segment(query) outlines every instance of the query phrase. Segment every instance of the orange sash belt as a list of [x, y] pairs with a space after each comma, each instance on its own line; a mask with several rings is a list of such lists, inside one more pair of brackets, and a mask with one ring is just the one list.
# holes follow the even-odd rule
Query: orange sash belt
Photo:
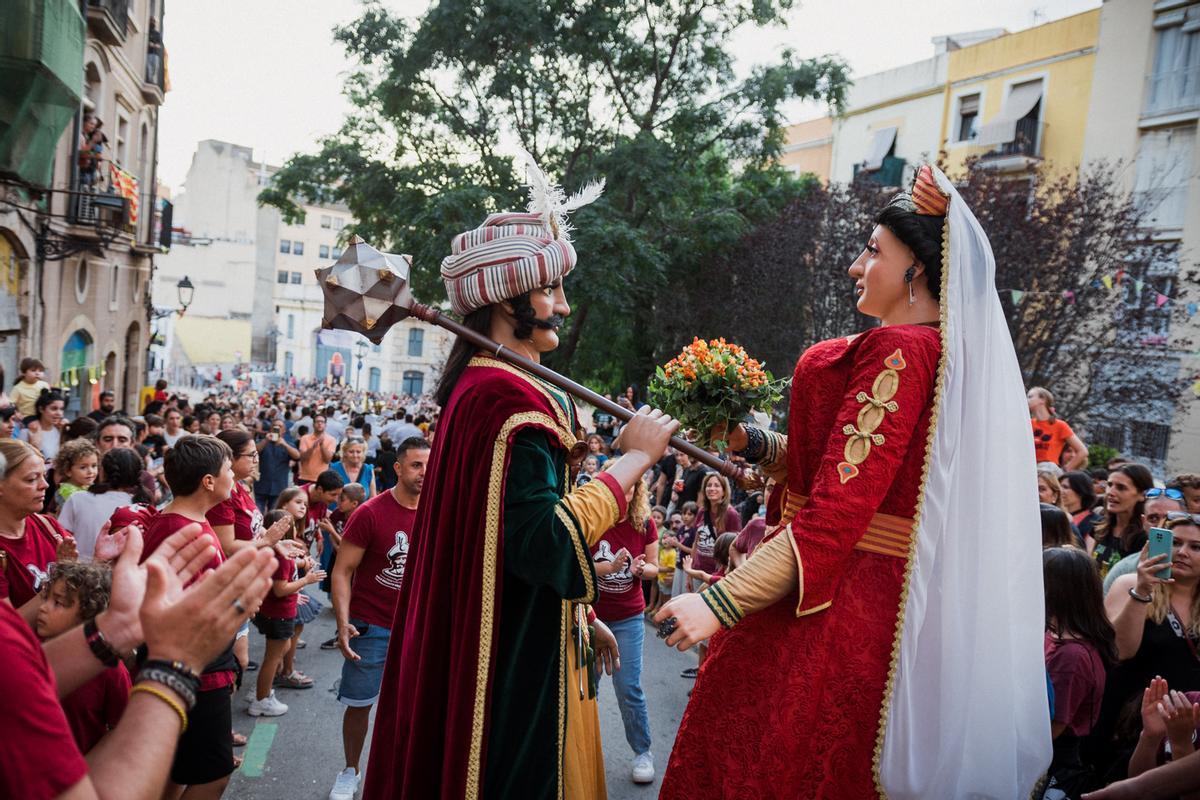
[[[912, 518], [876, 513], [871, 517], [866, 531], [862, 537], [855, 545], [855, 549], [882, 555], [904, 558], [908, 557], [913, 535], [914, 522]], [[787, 525], [808, 501], [807, 497], [789, 491], [783, 511], [781, 525]]]

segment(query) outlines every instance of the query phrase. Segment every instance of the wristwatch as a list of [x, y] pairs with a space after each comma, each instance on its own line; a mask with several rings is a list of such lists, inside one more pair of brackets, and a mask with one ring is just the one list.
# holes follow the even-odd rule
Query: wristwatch
[[1129, 592], [1130, 597], [1139, 602], [1147, 604], [1151, 603], [1153, 600], [1153, 596], [1145, 596], [1138, 594], [1135, 587], [1130, 587]]

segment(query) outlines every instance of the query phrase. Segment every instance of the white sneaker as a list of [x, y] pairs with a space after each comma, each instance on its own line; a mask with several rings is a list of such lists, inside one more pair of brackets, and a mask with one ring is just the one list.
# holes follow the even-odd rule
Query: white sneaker
[[267, 697], [261, 700], [257, 699], [251, 702], [247, 713], [252, 716], [280, 716], [287, 713], [288, 709], [287, 705], [276, 699], [274, 690]]
[[653, 783], [655, 776], [655, 771], [652, 754], [648, 751], [634, 757], [632, 764], [632, 779], [634, 783], [643, 784]]
[[329, 800], [353, 800], [357, 791], [361, 777], [353, 767], [347, 767], [337, 775], [334, 786], [329, 794]]

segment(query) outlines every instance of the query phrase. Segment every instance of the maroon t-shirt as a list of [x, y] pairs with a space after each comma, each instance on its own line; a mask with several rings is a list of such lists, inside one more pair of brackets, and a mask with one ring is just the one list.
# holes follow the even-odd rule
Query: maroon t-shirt
[[233, 525], [235, 539], [243, 541], [252, 541], [262, 534], [263, 526], [263, 516], [250, 493], [242, 484], [235, 482], [229, 499], [210, 509], [206, 515], [209, 524], [214, 526]]
[[62, 706], [76, 743], [82, 753], [87, 754], [110, 729], [117, 725], [127, 705], [131, 686], [131, 678], [123, 663], [118, 663], [116, 667], [108, 668], [63, 699]]
[[0, 797], [45, 800], [56, 797], [78, 783], [88, 772], [87, 764], [76, 746], [57, 694], [56, 682], [42, 649], [31, 628], [12, 607], [0, 602], [0, 661], [4, 666], [4, 691], [0, 693], [0, 740], [5, 743], [0, 749]]
[[110, 530], [115, 532], [131, 525], [136, 525], [144, 534], [149, 528], [151, 523], [159, 512], [154, 506], [143, 504], [132, 504], [117, 508], [109, 518]]
[[404, 567], [408, 562], [408, 552], [413, 542], [413, 525], [416, 521], [416, 509], [405, 509], [389, 491], [378, 494], [354, 510], [342, 533], [342, 542], [349, 542], [364, 549], [350, 589], [350, 616], [372, 625], [391, 628], [391, 620], [396, 611], [396, 600], [404, 579]]
[[748, 522], [739, 534], [734, 543], [734, 547], [745, 556], [749, 556], [761, 542], [766, 532], [766, 522], [764, 517], [755, 517]]
[[1054, 689], [1055, 701], [1053, 721], [1066, 724], [1069, 732], [1077, 736], [1086, 736], [1098, 720], [1105, 684], [1106, 674], [1103, 660], [1094, 646], [1084, 641], [1055, 639], [1048, 630], [1044, 639], [1046, 667]]
[[320, 531], [317, 526], [320, 521], [329, 516], [329, 508], [326, 504], [314, 503], [311, 498], [311, 491], [315, 484], [309, 484], [302, 487], [309, 499], [303, 534], [305, 541], [310, 548], [317, 541]]
[[[144, 545], [141, 560], [145, 561], [166, 539], [176, 532], [198, 521], [194, 520], [173, 512], [158, 514], [153, 518], [144, 534]], [[206, 667], [201, 676], [201, 691], [207, 691], [232, 685], [235, 679], [234, 669], [221, 669], [214, 666], [228, 660], [218, 656], [218, 661]], [[202, 536], [208, 536], [215, 551], [212, 557], [204, 569], [197, 573], [187, 585], [191, 585], [204, 572], [218, 568], [225, 560], [220, 541], [206, 520], [200, 523], [202, 530]]]
[[8, 598], [14, 607], [19, 608], [39, 593], [45, 580], [49, 564], [55, 561], [58, 540], [71, 537], [53, 516], [31, 515], [24, 519], [24, 534], [18, 539], [0, 537], [0, 550], [7, 556], [7, 567], [0, 576], [0, 598]]
[[[274, 584], [264, 597], [258, 613], [267, 618], [274, 619], [294, 619], [297, 615], [298, 597], [296, 592], [280, 597], [274, 593]], [[295, 581], [296, 569], [294, 560], [277, 556], [278, 566], [272, 577], [272, 581]]]
[[404, 578], [406, 563], [412, 542], [416, 510], [401, 506], [389, 489], [362, 503], [351, 515], [343, 532], [343, 543], [348, 542], [365, 550], [353, 578], [349, 612], [351, 618], [389, 629], [392, 625], [396, 601]]
[[715, 572], [717, 566], [713, 556], [716, 539], [724, 532], [739, 532], [742, 527], [740, 516], [732, 506], [727, 508], [725, 522], [724, 531], [718, 533], [707, 518], [707, 512], [702, 509], [697, 517], [697, 529], [692, 558], [692, 568], [709, 573]]
[[640, 579], [633, 575], [632, 564], [634, 559], [645, 552], [646, 546], [657, 542], [657, 529], [653, 519], [648, 519], [645, 531], [638, 531], [626, 518], [605, 533], [591, 550], [593, 561], [598, 563], [613, 561], [617, 553], [624, 547], [629, 553], [631, 558], [622, 571], [598, 578], [598, 599], [594, 607], [598, 617], [605, 622], [623, 620], [640, 614], [646, 608]]

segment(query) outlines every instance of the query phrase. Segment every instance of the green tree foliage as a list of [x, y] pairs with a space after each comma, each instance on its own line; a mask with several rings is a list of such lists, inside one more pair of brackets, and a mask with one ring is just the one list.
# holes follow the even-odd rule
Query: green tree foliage
[[562, 346], [551, 362], [578, 377], [615, 388], [652, 372], [661, 319], [672, 314], [675, 289], [695, 280], [697, 264], [733, 244], [756, 224], [772, 218], [802, 189], [776, 162], [782, 145], [781, 108], [794, 98], [818, 99], [840, 109], [848, 81], [846, 65], [836, 57], [802, 59], [789, 52], [739, 78], [727, 47], [733, 34], [744, 26], [778, 24], [793, 0], [667, 0], [651, 3], [610, 0], [441, 0], [415, 22], [397, 17], [377, 3], [367, 4], [360, 18], [334, 34], [360, 66], [346, 84], [356, 109], [337, 133], [323, 140], [318, 153], [293, 155], [260, 199], [294, 217], [298, 197], [344, 201], [359, 221], [352, 232], [383, 248], [414, 255], [414, 291], [427, 302], [445, 298], [437, 273], [454, 234], [478, 225], [489, 212], [523, 207], [525, 196], [512, 160], [518, 143], [569, 190], [602, 175], [608, 182], [604, 199], [577, 214], [575, 240], [581, 263], [566, 283], [573, 310]]

